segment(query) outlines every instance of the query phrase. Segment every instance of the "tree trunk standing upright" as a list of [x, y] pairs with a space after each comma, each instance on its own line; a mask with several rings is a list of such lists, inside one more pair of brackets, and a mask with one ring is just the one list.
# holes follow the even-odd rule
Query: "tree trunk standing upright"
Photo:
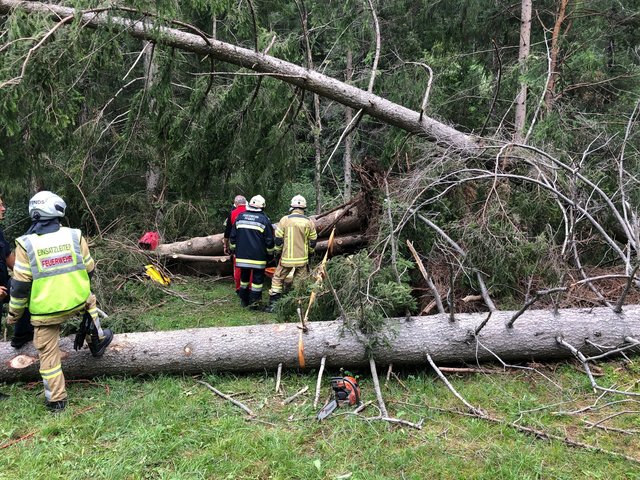
[[[343, 160], [344, 184], [344, 196], [343, 201], [347, 202], [351, 199], [352, 185], [352, 172], [351, 168], [352, 160], [353, 138], [352, 132], [345, 137], [345, 148]], [[353, 74], [352, 55], [352, 50], [349, 48], [346, 55], [346, 75], [345, 82], [349, 84], [351, 82]], [[345, 111], [345, 125], [350, 125], [353, 118], [353, 108], [347, 107]]]
[[555, 96], [555, 86], [559, 77], [558, 63], [559, 47], [560, 33], [562, 25], [566, 17], [566, 10], [569, 0], [560, 0], [556, 19], [552, 33], [549, 66], [550, 69], [548, 82], [544, 97], [544, 109], [546, 113], [550, 112], [552, 108]]
[[[520, 43], [518, 59], [520, 67], [520, 74], [522, 78], [526, 72], [526, 62], [529, 55], [530, 45], [531, 28], [532, 0], [522, 0], [521, 13]], [[521, 142], [524, 137], [524, 130], [526, 118], [527, 85], [525, 79], [521, 78], [520, 85], [520, 90], [516, 98], [514, 130], [515, 128], [514, 139], [515, 142]]]
[[315, 154], [315, 176], [314, 181], [316, 201], [316, 214], [321, 214], [321, 184], [322, 162], [321, 133], [322, 129], [320, 107], [320, 98], [318, 94], [313, 94], [314, 102], [314, 112], [315, 122], [313, 130]]
[[[161, 188], [163, 179], [162, 166], [160, 159], [160, 151], [158, 150], [151, 155], [147, 162], [146, 179], [146, 188], [147, 200], [151, 210], [154, 214], [156, 227], [161, 219], [161, 210], [160, 205], [162, 192]], [[155, 47], [154, 43], [148, 41], [144, 43], [144, 59], [145, 77], [146, 75], [144, 90], [148, 105], [148, 109], [151, 117], [156, 114], [157, 107], [156, 102], [150, 93], [150, 91], [157, 80], [158, 66], [154, 59], [154, 55]]]

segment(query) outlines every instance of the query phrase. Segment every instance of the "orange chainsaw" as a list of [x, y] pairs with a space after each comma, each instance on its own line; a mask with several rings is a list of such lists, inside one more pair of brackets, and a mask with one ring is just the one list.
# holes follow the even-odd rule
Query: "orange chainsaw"
[[360, 390], [356, 378], [349, 376], [343, 377], [333, 377], [331, 380], [331, 384], [334, 394], [334, 398], [330, 401], [321, 409], [317, 415], [317, 420], [322, 420], [329, 416], [335, 409], [341, 406], [354, 406], [360, 404]]

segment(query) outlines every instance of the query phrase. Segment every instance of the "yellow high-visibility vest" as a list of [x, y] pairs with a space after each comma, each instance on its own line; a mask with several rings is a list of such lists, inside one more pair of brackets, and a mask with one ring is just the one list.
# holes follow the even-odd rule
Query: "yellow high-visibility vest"
[[22, 236], [16, 240], [26, 251], [29, 259], [32, 276], [32, 285], [29, 302], [29, 309], [34, 320], [46, 323], [46, 319], [41, 317], [55, 316], [82, 310], [90, 293], [90, 281], [81, 251], [81, 234], [80, 230], [61, 227], [59, 231], [42, 235], [34, 234]]

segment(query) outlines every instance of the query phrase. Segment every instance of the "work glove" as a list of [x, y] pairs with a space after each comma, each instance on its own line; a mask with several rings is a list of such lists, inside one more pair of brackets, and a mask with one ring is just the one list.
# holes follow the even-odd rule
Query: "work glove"
[[92, 322], [92, 318], [89, 313], [85, 312], [74, 340], [74, 350], [78, 351], [83, 347], [87, 334], [89, 333]]
[[16, 324], [19, 319], [21, 315], [18, 315], [17, 313], [10, 310], [8, 313], [6, 321], [7, 325], [11, 325]]

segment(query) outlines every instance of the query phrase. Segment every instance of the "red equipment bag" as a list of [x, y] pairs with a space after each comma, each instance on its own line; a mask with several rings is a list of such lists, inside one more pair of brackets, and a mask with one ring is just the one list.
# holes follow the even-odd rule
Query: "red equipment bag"
[[146, 232], [138, 241], [139, 246], [144, 250], [155, 250], [158, 246], [160, 242], [160, 236], [158, 232]]

